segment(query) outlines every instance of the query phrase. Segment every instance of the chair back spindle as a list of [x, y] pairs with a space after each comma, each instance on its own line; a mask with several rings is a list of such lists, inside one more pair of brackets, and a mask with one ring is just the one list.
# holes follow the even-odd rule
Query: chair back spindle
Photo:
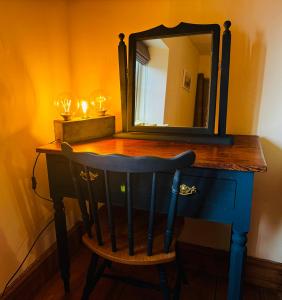
[[115, 225], [113, 215], [112, 202], [111, 204], [109, 185], [109, 180], [108, 173], [105, 169], [104, 172], [105, 184], [106, 202], [108, 214], [108, 222], [110, 231], [111, 241], [112, 250], [113, 252], [117, 251], [116, 241], [115, 230]]
[[156, 172], [153, 172], [152, 177], [151, 193], [150, 204], [149, 219], [148, 232], [147, 251], [147, 255], [150, 256], [152, 255], [153, 242], [154, 224], [154, 218], [156, 206]]
[[151, 189], [149, 200], [147, 219], [147, 232], [144, 238], [147, 256], [152, 256], [154, 253], [154, 230], [158, 223], [155, 223], [157, 194], [157, 175], [161, 172], [173, 172], [173, 176], [170, 199], [166, 216], [166, 224], [163, 229], [163, 253], [169, 253], [174, 233], [174, 227], [177, 211], [177, 206], [182, 169], [186, 168], [192, 165], [195, 159], [195, 154], [191, 151], [184, 152], [172, 158], [146, 157], [132, 157], [114, 154], [108, 155], [100, 155], [93, 153], [74, 152], [69, 144], [62, 142], [62, 153], [70, 160], [70, 168], [75, 191], [77, 195], [85, 227], [90, 238], [91, 237], [90, 222], [84, 197], [79, 184], [79, 180], [75, 166], [76, 164], [84, 168], [87, 178], [87, 187], [90, 212], [92, 216], [98, 244], [103, 246], [104, 238], [100, 224], [98, 204], [95, 198], [95, 184], [90, 179], [90, 169], [102, 170], [104, 174], [105, 192], [105, 199], [111, 248], [112, 252], [118, 251], [119, 242], [116, 235], [119, 229], [115, 223], [115, 209], [112, 202], [109, 176], [110, 172], [126, 173], [126, 208], [127, 224], [128, 256], [135, 256], [135, 214], [133, 192], [133, 174], [138, 173], [152, 173]]
[[129, 245], [128, 253], [130, 256], [134, 255], [134, 240], [133, 221], [133, 208], [132, 204], [131, 185], [131, 175], [132, 174], [128, 173], [126, 175], [126, 179], [127, 185], [126, 183], [127, 197], [127, 212], [128, 230], [128, 247]]
[[86, 205], [86, 202], [84, 198], [83, 194], [81, 190], [81, 187], [79, 183], [78, 173], [76, 172], [75, 167], [76, 167], [72, 160], [70, 160], [69, 163], [70, 172], [72, 177], [73, 184], [74, 186], [75, 192], [77, 196], [84, 225], [84, 226], [89, 237], [92, 237], [91, 227], [90, 222], [90, 220]]
[[87, 187], [89, 198], [89, 206], [90, 214], [92, 214], [93, 220], [95, 226], [96, 234], [97, 241], [99, 245], [103, 245], [103, 241], [102, 236], [100, 223], [98, 213], [97, 211], [98, 209], [97, 201], [95, 199], [92, 187], [92, 183], [89, 169], [86, 165], [84, 169], [85, 170], [87, 181]]
[[177, 210], [177, 203], [179, 192], [179, 188], [181, 176], [181, 172], [180, 170], [176, 170], [176, 171], [173, 178], [173, 182], [171, 190], [171, 197], [168, 211], [167, 224], [165, 233], [164, 246], [164, 252], [168, 254], [169, 250], [171, 243], [173, 235], [173, 230], [175, 218]]

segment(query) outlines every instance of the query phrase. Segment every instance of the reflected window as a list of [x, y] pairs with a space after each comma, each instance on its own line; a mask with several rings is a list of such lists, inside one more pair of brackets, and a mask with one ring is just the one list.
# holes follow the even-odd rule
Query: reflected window
[[209, 100], [210, 90], [212, 34], [191, 34], [193, 35], [171, 37], [160, 39], [148, 39], [136, 42], [135, 105], [135, 113], [134, 126], [148, 126], [196, 127], [207, 127], [209, 115]]
[[136, 84], [135, 93], [135, 125], [141, 125], [144, 123], [146, 114], [146, 96], [147, 76], [147, 65], [140, 63], [137, 59], [136, 64], [136, 76], [135, 80]]
[[167, 76], [167, 68], [169, 56], [169, 50], [166, 44], [161, 39], [156, 39], [154, 40], [138, 41], [136, 49], [136, 67], [135, 90], [135, 125], [150, 126], [165, 126], [164, 121], [164, 116]]

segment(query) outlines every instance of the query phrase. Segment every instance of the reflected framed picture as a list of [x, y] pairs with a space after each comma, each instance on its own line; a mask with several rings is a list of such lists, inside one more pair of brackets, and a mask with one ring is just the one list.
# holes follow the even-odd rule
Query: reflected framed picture
[[183, 74], [182, 87], [189, 92], [190, 92], [191, 86], [191, 75], [189, 71], [185, 69], [183, 70]]

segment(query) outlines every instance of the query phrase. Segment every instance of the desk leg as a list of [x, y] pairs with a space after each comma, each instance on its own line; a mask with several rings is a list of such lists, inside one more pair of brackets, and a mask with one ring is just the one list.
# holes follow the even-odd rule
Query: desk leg
[[228, 300], [237, 300], [242, 299], [242, 288], [243, 282], [244, 264], [246, 253], [247, 232], [242, 232], [238, 231], [234, 228], [232, 228], [231, 245], [230, 254], [229, 277], [228, 296]]
[[64, 283], [64, 288], [67, 294], [70, 290], [70, 286], [69, 282], [70, 278], [70, 263], [68, 247], [67, 231], [66, 222], [65, 210], [63, 201], [63, 197], [53, 197], [54, 206], [55, 226], [56, 234], [57, 246], [59, 266], [62, 279]]

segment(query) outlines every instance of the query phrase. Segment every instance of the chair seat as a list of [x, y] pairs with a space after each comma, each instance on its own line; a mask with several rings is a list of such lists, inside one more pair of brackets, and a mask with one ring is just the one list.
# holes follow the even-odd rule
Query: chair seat
[[153, 251], [152, 257], [147, 255], [147, 236], [149, 216], [148, 212], [137, 210], [134, 211], [133, 217], [135, 245], [134, 246], [134, 255], [130, 256], [128, 253], [127, 217], [125, 213], [125, 209], [116, 207], [113, 208], [114, 216], [117, 251], [112, 253], [110, 234], [108, 224], [108, 219], [106, 207], [104, 206], [99, 209], [99, 218], [103, 240], [103, 245], [98, 244], [96, 237], [95, 226], [92, 227], [93, 238], [90, 238], [86, 233], [82, 239], [84, 244], [92, 251], [105, 259], [115, 262], [132, 265], [156, 265], [174, 261], [176, 257], [175, 248], [176, 239], [179, 235], [183, 226], [184, 222], [183, 218], [176, 218], [175, 223], [173, 239], [169, 253], [163, 253], [164, 239], [164, 231], [167, 220], [167, 216], [158, 214], [155, 217]]

